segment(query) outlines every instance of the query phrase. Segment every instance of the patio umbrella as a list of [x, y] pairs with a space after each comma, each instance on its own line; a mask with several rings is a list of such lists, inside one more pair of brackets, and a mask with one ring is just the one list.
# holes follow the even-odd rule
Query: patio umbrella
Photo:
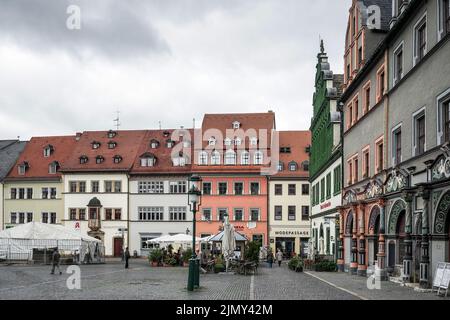
[[225, 215], [224, 220], [224, 231], [222, 241], [222, 252], [226, 261], [226, 271], [228, 272], [229, 263], [230, 259], [234, 256], [234, 252], [236, 248], [235, 231], [234, 226], [229, 223], [229, 220], [228, 215]]

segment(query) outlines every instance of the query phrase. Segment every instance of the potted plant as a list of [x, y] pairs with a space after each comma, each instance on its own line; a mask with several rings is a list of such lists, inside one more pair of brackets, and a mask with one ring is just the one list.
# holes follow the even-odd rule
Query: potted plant
[[161, 249], [155, 249], [151, 250], [148, 257], [150, 262], [151, 262], [152, 267], [157, 267], [161, 259], [163, 254]]
[[165, 261], [165, 266], [173, 267], [177, 265], [177, 259], [176, 261], [175, 257], [168, 255], [165, 260], [164, 263]]
[[188, 248], [184, 251], [183, 256], [183, 266], [185, 266], [185, 267], [189, 265], [189, 260], [191, 259], [193, 252], [191, 248]]
[[215, 260], [214, 271], [216, 273], [224, 272], [226, 269], [225, 264], [224, 266], [223, 261], [221, 257], [217, 257]]

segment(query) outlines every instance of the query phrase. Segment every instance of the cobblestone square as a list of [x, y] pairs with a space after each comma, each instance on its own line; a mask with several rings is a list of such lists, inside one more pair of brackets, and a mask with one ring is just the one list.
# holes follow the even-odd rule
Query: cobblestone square
[[411, 300], [441, 299], [430, 293], [418, 293], [410, 289], [391, 283], [383, 283], [381, 290], [368, 290], [365, 285], [366, 279], [338, 273], [316, 273], [312, 272], [296, 273], [289, 270], [285, 265], [271, 269], [263, 267], [259, 268], [257, 274], [253, 276], [211, 274], [201, 275], [201, 289], [189, 293], [186, 288], [188, 268], [151, 268], [146, 260], [131, 260], [130, 269], [126, 270], [120, 261], [114, 260], [102, 265], [81, 265], [81, 289], [68, 289], [66, 282], [70, 275], [65, 273], [67, 266], [62, 266], [63, 275], [50, 275], [50, 266], [34, 266], [28, 265], [0, 266], [0, 299], [41, 300], [71, 300], [75, 299], [92, 300], [317, 300], [406, 299]]

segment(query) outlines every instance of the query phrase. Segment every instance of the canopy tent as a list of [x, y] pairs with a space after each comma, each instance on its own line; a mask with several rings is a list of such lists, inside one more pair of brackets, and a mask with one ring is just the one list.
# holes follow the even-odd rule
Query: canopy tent
[[[162, 236], [158, 238], [147, 240], [147, 243], [192, 243], [193, 237], [189, 235], [185, 234], [177, 234], [172, 236], [168, 235]], [[195, 240], [196, 242], [200, 242], [201, 238], [196, 237]]]
[[4, 230], [0, 232], [0, 259], [11, 260], [35, 260], [32, 254], [38, 250], [44, 250], [58, 248], [64, 254], [68, 253], [77, 254], [77, 258], [78, 262], [82, 262], [87, 254], [91, 262], [102, 262], [104, 255], [104, 248], [101, 240], [82, 234], [60, 225], [40, 223], [41, 222], [31, 222], [26, 224], [22, 224], [15, 227]]
[[[222, 242], [224, 235], [225, 231], [223, 231], [213, 236], [209, 239], [209, 242]], [[238, 242], [247, 242], [248, 240], [246, 236], [239, 233], [240, 232], [235, 231], [234, 233], [235, 241]]]

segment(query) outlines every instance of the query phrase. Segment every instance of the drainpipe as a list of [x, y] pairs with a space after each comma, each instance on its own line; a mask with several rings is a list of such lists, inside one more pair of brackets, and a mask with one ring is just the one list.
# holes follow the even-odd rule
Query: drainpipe
[[266, 216], [267, 224], [267, 246], [270, 247], [270, 216], [269, 212], [270, 208], [270, 181], [269, 176], [266, 176], [267, 186], [267, 196], [266, 194], [267, 200]]

